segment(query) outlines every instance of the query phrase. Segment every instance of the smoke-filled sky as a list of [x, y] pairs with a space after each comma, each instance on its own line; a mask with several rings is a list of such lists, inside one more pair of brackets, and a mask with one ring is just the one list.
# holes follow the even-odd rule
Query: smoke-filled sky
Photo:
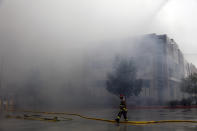
[[[66, 69], [71, 69], [75, 66], [79, 66], [80, 63], [83, 63], [83, 55], [86, 54], [89, 49], [98, 47], [101, 43], [105, 43], [105, 41], [112, 41], [119, 39], [129, 38], [135, 35], [141, 35], [150, 33], [167, 34], [176, 41], [188, 60], [197, 66], [197, 45], [196, 43], [197, 39], [196, 35], [197, 29], [197, 0], [0, 0], [0, 47], [1, 60], [6, 64], [6, 68], [9, 68], [8, 72], [15, 71], [21, 72], [27, 68], [39, 66], [46, 70], [46, 66], [55, 69], [53, 70], [68, 68]], [[105, 46], [111, 51], [114, 46]]]
[[137, 35], [150, 33], [167, 34], [177, 42], [187, 58], [197, 66], [196, 54], [197, 50], [196, 38], [197, 26], [197, 0], [0, 0], [0, 38], [1, 46], [3, 43], [7, 55], [15, 55], [16, 52], [20, 52], [22, 55], [40, 57], [40, 53], [49, 54], [57, 54], [62, 56], [71, 54], [75, 51], [79, 52], [84, 50], [84, 49], [102, 41], [118, 38], [127, 38], [133, 35]]

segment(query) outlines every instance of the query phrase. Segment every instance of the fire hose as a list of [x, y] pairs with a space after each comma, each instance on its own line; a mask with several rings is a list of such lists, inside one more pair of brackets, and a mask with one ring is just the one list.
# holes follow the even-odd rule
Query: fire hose
[[65, 121], [69, 121], [73, 119], [71, 118], [64, 117], [50, 116], [52, 117], [49, 116], [45, 117], [47, 116], [37, 115], [30, 115], [24, 114], [23, 116], [17, 115], [16, 116], [12, 115], [6, 115], [6, 118], [23, 119], [26, 120], [34, 120], [45, 121], [52, 122]]
[[[99, 118], [95, 118], [81, 115], [76, 113], [58, 112], [43, 112], [39, 111], [23, 110], [10, 110], [8, 111], [16, 112], [20, 112], [33, 113], [44, 114], [59, 115], [64, 115], [77, 116], [81, 118], [92, 120], [103, 121], [107, 122], [116, 123], [116, 121], [115, 120], [111, 120]], [[130, 124], [137, 125], [152, 124], [167, 123], [197, 123], [197, 120], [159, 120], [157, 121], [120, 121], [120, 123]], [[57, 116], [56, 118], [47, 120], [45, 121], [50, 121], [54, 122], [61, 121], [57, 119]], [[31, 119], [34, 120], [43, 120], [43, 118], [35, 118], [29, 117], [30, 121]], [[67, 118], [67, 120], [71, 120], [71, 118]], [[26, 119], [28, 119], [27, 117]]]

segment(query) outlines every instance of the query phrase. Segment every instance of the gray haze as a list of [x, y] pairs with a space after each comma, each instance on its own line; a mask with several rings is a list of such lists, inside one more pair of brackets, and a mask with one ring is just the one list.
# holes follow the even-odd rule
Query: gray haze
[[[95, 99], [102, 104], [106, 101], [102, 96], [106, 96], [107, 93], [101, 83], [101, 87], [94, 88], [94, 73], [101, 76], [105, 77], [105, 73], [110, 70], [112, 60], [115, 55], [120, 54], [124, 54], [124, 47], [121, 43], [122, 40], [149, 33], [167, 34], [176, 41], [188, 60], [197, 66], [197, 61], [196, 57], [197, 47], [196, 43], [197, 39], [196, 35], [197, 29], [197, 0], [0, 0], [0, 56], [2, 72], [1, 74], [2, 82], [2, 88], [6, 87], [13, 90], [13, 94], [20, 88], [29, 86], [27, 80], [38, 78], [37, 83], [43, 83], [37, 85], [42, 85], [39, 90], [41, 94], [38, 95], [50, 100], [51, 103], [62, 102], [76, 102], [80, 99], [81, 104], [88, 102], [94, 103]], [[103, 63], [107, 69], [98, 74], [95, 69], [103, 68], [101, 64], [98, 68], [95, 63]], [[94, 60], [94, 63], [89, 62]]]

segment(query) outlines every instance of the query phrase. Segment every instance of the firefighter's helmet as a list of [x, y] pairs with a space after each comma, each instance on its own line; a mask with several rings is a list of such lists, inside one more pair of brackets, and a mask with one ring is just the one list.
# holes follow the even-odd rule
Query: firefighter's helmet
[[122, 94], [120, 94], [120, 99], [123, 99], [124, 95]]

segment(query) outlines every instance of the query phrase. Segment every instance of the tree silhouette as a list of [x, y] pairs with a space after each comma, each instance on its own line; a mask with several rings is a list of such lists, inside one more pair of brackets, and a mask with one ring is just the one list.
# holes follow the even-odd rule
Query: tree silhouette
[[197, 73], [193, 73], [195, 74], [190, 75], [182, 80], [181, 87], [181, 91], [184, 92], [188, 93], [189, 94], [197, 96]]
[[114, 64], [114, 70], [111, 72], [107, 74], [107, 78], [106, 83], [107, 88], [106, 89], [111, 93], [117, 95], [123, 94], [124, 95], [127, 97], [134, 96], [138, 96], [141, 91], [142, 85], [142, 81], [141, 79], [137, 79], [137, 74], [136, 76], [137, 71], [136, 67], [134, 63], [133, 59], [129, 59], [121, 57], [116, 57]]

